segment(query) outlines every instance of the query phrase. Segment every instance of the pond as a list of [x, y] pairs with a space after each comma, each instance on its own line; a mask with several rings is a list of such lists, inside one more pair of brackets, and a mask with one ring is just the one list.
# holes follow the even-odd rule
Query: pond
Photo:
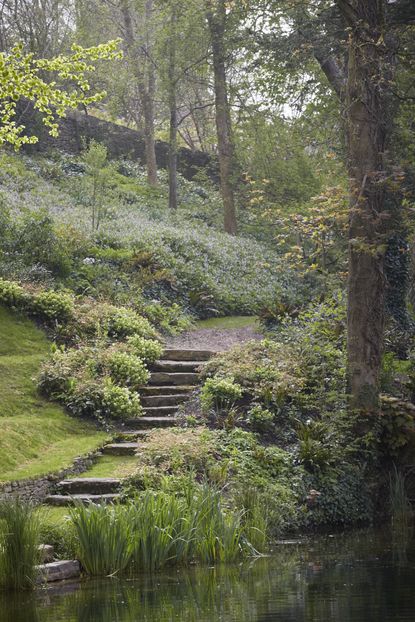
[[321, 537], [301, 542], [287, 542], [276, 545], [269, 557], [248, 561], [236, 566], [211, 568], [195, 567], [189, 570], [176, 570], [152, 577], [145, 576], [132, 579], [116, 579], [86, 580], [80, 583], [65, 583], [39, 590], [32, 594], [0, 595], [0, 622], [169, 622], [175, 620], [190, 622], [412, 622], [415, 618], [415, 540], [408, 537], [394, 537], [389, 532], [362, 531], [354, 534]]

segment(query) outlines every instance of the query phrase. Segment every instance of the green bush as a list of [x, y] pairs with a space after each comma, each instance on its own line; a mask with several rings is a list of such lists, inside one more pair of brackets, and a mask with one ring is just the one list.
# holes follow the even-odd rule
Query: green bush
[[156, 332], [147, 319], [130, 309], [121, 307], [119, 308], [114, 308], [114, 311], [108, 320], [108, 327], [110, 335], [120, 338], [136, 334], [142, 337], [149, 338], [153, 338], [156, 336]]
[[251, 428], [255, 431], [260, 433], [264, 433], [271, 432], [274, 428], [275, 422], [274, 418], [274, 414], [269, 410], [264, 408], [260, 405], [257, 404], [250, 408], [247, 414], [247, 421]]
[[104, 382], [103, 396], [102, 401], [105, 408], [108, 413], [112, 418], [123, 419], [141, 416], [143, 411], [140, 401], [139, 395], [126, 387], [120, 387], [112, 383], [112, 381], [108, 379]]
[[153, 363], [160, 358], [163, 352], [163, 348], [160, 342], [156, 340], [152, 339], [147, 339], [138, 335], [132, 335], [127, 338], [128, 345], [131, 349], [134, 355], [149, 363]]
[[25, 291], [18, 283], [11, 281], [0, 279], [0, 302], [7, 306], [16, 307], [24, 307], [26, 304], [29, 298], [28, 294]]
[[48, 360], [43, 363], [38, 379], [38, 388], [42, 393], [55, 399], [64, 399], [66, 394], [70, 393], [74, 383], [75, 377], [87, 362], [90, 355], [89, 351], [85, 349], [81, 350], [72, 349], [68, 350], [56, 350]]
[[34, 295], [31, 304], [31, 309], [34, 314], [47, 321], [51, 321], [64, 322], [68, 320], [73, 316], [74, 310], [74, 303], [73, 298], [69, 293], [50, 291], [44, 291]]
[[136, 390], [148, 382], [150, 375], [144, 363], [141, 359], [134, 355], [129, 354], [125, 352], [115, 352], [109, 356], [107, 363], [111, 377], [115, 383], [128, 386], [129, 387]]
[[226, 409], [231, 409], [242, 396], [242, 389], [240, 385], [235, 383], [233, 379], [214, 377], [206, 380], [201, 390], [201, 401], [202, 407], [205, 412], [208, 412], [213, 409], [217, 412], [223, 411]]

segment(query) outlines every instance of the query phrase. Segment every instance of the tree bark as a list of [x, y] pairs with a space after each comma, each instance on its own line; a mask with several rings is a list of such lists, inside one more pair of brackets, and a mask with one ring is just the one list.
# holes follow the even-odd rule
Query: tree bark
[[385, 156], [391, 128], [389, 87], [392, 65], [390, 56], [384, 42], [385, 32], [385, 0], [336, 0], [349, 28], [349, 57], [346, 90], [346, 131], [350, 185], [349, 260], [347, 329], [348, 385], [351, 407], [362, 412], [376, 412], [378, 408], [379, 384], [384, 332], [384, 314], [386, 283], [384, 273], [385, 227], [390, 219], [385, 199], [387, 179]]
[[145, 45], [143, 46], [144, 52], [139, 50], [136, 34], [134, 29], [129, 0], [121, 0], [120, 6], [124, 25], [124, 34], [128, 55], [130, 58], [133, 72], [137, 82], [139, 97], [143, 113], [144, 123], [145, 157], [146, 161], [147, 179], [148, 183], [153, 186], [157, 184], [157, 167], [155, 147], [154, 116], [155, 78], [155, 69], [151, 60], [151, 17], [153, 6], [153, 0], [146, 0], [145, 9]]
[[169, 209], [177, 210], [177, 142], [178, 126], [177, 103], [177, 88], [176, 65], [176, 35], [177, 9], [174, 3], [171, 8], [170, 27], [169, 54], [168, 77], [169, 103], [170, 120], [169, 135]]
[[213, 62], [215, 99], [216, 121], [220, 173], [221, 192], [224, 208], [224, 228], [227, 233], [235, 235], [237, 231], [237, 225], [234, 195], [234, 178], [235, 174], [234, 159], [234, 148], [231, 129], [231, 121], [226, 72], [226, 56], [225, 41], [226, 13], [225, 0], [206, 0], [206, 13], [211, 37]]

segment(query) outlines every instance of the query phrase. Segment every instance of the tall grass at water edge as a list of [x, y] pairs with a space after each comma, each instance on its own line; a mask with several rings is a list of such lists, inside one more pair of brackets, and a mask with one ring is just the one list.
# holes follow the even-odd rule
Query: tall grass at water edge
[[[220, 492], [209, 486], [205, 485], [185, 492], [183, 498], [164, 491], [146, 491], [137, 498], [123, 505], [105, 506], [75, 506], [70, 512], [78, 538], [79, 558], [86, 571], [92, 575], [108, 575], [130, 571], [154, 572], [168, 565], [183, 565], [196, 561], [208, 564], [233, 562], [245, 555], [258, 554], [247, 538], [247, 533], [254, 533], [251, 521], [243, 511], [225, 511], [222, 505]], [[260, 541], [265, 542], [265, 535]]]
[[35, 585], [37, 572], [36, 566], [39, 562], [39, 545], [40, 523], [38, 515], [33, 505], [17, 498], [12, 500], [5, 500], [0, 502], [0, 586], [5, 589], [15, 590], [30, 589]]

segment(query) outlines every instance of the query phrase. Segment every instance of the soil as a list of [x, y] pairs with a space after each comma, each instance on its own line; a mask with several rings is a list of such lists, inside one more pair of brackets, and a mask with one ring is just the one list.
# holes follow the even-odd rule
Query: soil
[[166, 340], [166, 346], [173, 349], [198, 349], [202, 350], [223, 351], [230, 349], [233, 346], [251, 340], [260, 340], [264, 338], [255, 325], [238, 328], [227, 329], [213, 328], [197, 328], [182, 334], [175, 337], [168, 337]]

